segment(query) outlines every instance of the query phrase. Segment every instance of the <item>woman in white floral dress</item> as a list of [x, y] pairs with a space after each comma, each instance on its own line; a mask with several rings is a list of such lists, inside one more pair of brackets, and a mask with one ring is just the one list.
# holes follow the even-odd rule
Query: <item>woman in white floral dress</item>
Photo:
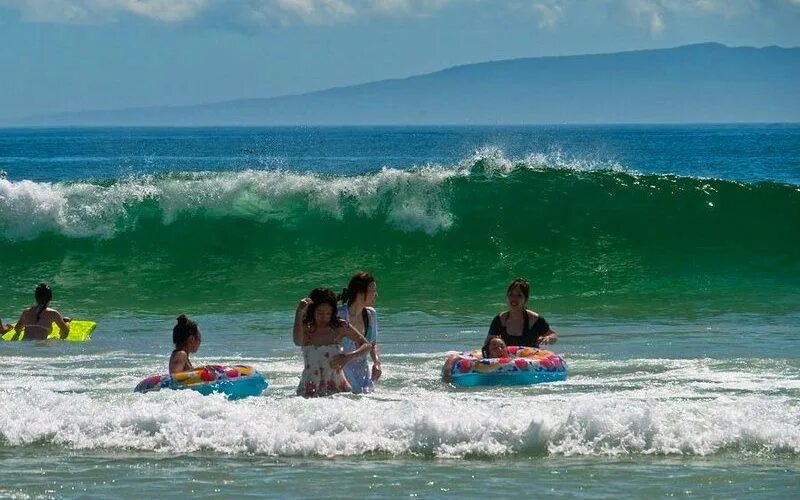
[[[305, 397], [324, 396], [340, 392], [350, 392], [351, 388], [342, 371], [343, 366], [352, 360], [364, 355], [371, 350], [371, 346], [362, 335], [337, 315], [337, 300], [335, 295], [330, 289], [316, 288], [306, 297], [301, 300], [296, 311], [293, 333], [294, 343], [302, 348], [304, 359], [304, 368], [296, 393]], [[342, 352], [342, 338], [349, 338], [357, 347], [355, 351], [346, 354]]]

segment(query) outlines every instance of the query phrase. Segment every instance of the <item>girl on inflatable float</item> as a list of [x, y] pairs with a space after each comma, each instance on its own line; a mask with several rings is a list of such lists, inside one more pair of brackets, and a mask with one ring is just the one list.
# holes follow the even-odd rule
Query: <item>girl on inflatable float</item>
[[188, 319], [186, 315], [182, 314], [177, 318], [177, 322], [173, 329], [173, 341], [175, 348], [172, 352], [169, 361], [169, 374], [190, 371], [194, 369], [189, 359], [188, 354], [197, 352], [201, 343], [201, 334], [196, 322]]
[[261, 394], [268, 384], [262, 375], [253, 367], [242, 365], [210, 365], [194, 368], [188, 356], [197, 352], [201, 344], [201, 333], [197, 323], [189, 319], [184, 313], [176, 319], [172, 337], [175, 348], [171, 353], [168, 365], [169, 373], [164, 375], [155, 375], [142, 380], [133, 391], [143, 393], [168, 389], [192, 389], [204, 395], [215, 393], [222, 393], [229, 399], [238, 399]]

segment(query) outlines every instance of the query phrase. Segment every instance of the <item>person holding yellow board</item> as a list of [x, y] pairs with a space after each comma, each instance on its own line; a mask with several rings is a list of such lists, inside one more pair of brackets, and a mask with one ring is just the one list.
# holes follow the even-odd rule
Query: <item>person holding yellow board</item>
[[25, 309], [21, 314], [19, 319], [14, 327], [16, 334], [20, 333], [25, 330], [24, 340], [45, 340], [51, 334], [54, 322], [59, 329], [61, 338], [66, 338], [70, 332], [69, 318], [65, 318], [57, 311], [48, 307], [53, 297], [53, 292], [49, 285], [45, 283], [40, 283], [35, 290], [36, 305]]

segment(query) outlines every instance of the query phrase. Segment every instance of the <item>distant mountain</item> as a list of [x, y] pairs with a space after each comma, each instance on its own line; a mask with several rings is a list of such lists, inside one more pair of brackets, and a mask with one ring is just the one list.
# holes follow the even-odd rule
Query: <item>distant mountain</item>
[[708, 43], [664, 49], [593, 55], [527, 58], [459, 66], [428, 74], [281, 97], [237, 100], [209, 104], [66, 113], [7, 121], [4, 125], [315, 125], [546, 124], [575, 123], [800, 122], [800, 48], [779, 48], [728, 47], [720, 44]]

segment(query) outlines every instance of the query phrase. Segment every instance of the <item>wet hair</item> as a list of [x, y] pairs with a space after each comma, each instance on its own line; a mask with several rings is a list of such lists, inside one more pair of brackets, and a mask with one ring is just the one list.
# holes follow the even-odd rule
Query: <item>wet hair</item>
[[51, 287], [46, 283], [42, 282], [36, 287], [34, 295], [37, 304], [36, 317], [37, 323], [39, 320], [41, 315], [52, 300], [53, 294]]
[[199, 336], [199, 331], [196, 322], [189, 319], [185, 314], [181, 314], [176, 320], [177, 322], [173, 329], [173, 342], [176, 348], [177, 348], [185, 344], [191, 336]]
[[323, 304], [328, 304], [332, 310], [331, 318], [329, 324], [332, 327], [338, 327], [341, 321], [338, 317], [337, 310], [337, 297], [331, 289], [327, 288], [315, 288], [308, 294], [313, 303], [308, 307], [304, 318], [304, 322], [309, 325], [314, 324], [314, 315], [317, 307]]
[[498, 335], [493, 335], [488, 338], [482, 348], [482, 355], [484, 359], [488, 358], [490, 357], [489, 348], [490, 345], [493, 340], [498, 339], [504, 343], [502, 344], [506, 344], [502, 337]]
[[509, 284], [507, 290], [506, 295], [510, 294], [514, 288], [519, 288], [525, 298], [526, 303], [529, 299], [530, 295], [530, 283], [526, 280], [522, 278], [516, 278]]
[[354, 303], [358, 295], [362, 293], [366, 294], [368, 291], [371, 283], [376, 282], [374, 277], [370, 272], [361, 271], [352, 276], [348, 284], [347, 288], [343, 289], [341, 294], [338, 296], [338, 300], [350, 306]]

